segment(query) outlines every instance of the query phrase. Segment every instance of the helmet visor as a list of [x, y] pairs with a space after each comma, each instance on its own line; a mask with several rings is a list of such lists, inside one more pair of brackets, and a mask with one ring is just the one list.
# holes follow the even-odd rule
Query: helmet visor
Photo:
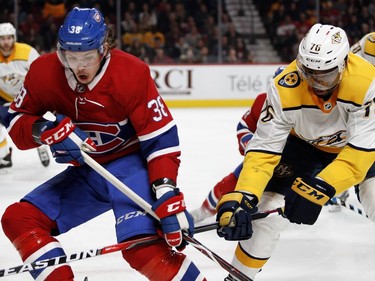
[[64, 66], [64, 67], [73, 69], [84, 68], [86, 69], [98, 66], [101, 62], [103, 58], [103, 53], [98, 50], [93, 50], [82, 52], [76, 52], [59, 49], [57, 52], [60, 61]]
[[325, 91], [331, 89], [337, 85], [340, 81], [341, 75], [339, 68], [337, 66], [333, 68], [326, 70], [314, 70], [306, 67], [302, 64], [301, 60], [297, 58], [297, 69], [299, 73], [302, 77], [308, 84], [308, 85], [314, 89]]

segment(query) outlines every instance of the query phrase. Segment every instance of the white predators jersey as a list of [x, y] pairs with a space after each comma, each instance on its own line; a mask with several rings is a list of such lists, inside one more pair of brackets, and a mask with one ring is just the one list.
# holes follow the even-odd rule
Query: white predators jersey
[[30, 65], [39, 55], [37, 51], [29, 45], [22, 43], [15, 42], [13, 50], [10, 56], [6, 58], [0, 53], [0, 98], [6, 101], [12, 101], [13, 99], [18, 93], [23, 83], [26, 74], [29, 69]]
[[334, 162], [326, 167], [319, 176], [339, 190], [348, 188], [362, 180], [368, 169], [375, 161], [375, 85], [374, 81], [375, 69], [370, 63], [355, 55], [350, 53], [347, 67], [344, 73], [342, 81], [329, 99], [325, 101], [317, 97], [303, 80], [299, 77], [295, 60], [281, 73], [275, 77], [268, 90], [266, 99], [258, 122], [257, 129], [252, 139], [248, 144], [243, 170], [236, 188], [238, 190], [247, 190], [260, 197], [275, 167], [279, 161], [288, 136], [291, 133], [319, 149], [330, 153], [340, 153]]
[[371, 32], [362, 37], [362, 38], [351, 47], [351, 51], [361, 57], [365, 59], [374, 65], [375, 65], [375, 32]]

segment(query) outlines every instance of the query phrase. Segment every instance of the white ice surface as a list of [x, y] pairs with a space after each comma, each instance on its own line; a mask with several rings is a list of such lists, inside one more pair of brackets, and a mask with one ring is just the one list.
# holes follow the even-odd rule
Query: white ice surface
[[[313, 226], [303, 226], [291, 225], [284, 232], [273, 256], [255, 280], [260, 281], [330, 281], [334, 280], [347, 281], [368, 281], [375, 280], [375, 227], [369, 220], [347, 209], [331, 214], [325, 206], [317, 223]], [[182, 160], [179, 178], [179, 185], [184, 192], [188, 209], [197, 208], [215, 183], [234, 169], [242, 159], [238, 152], [235, 134], [236, 124], [247, 108], [203, 108], [201, 109], [171, 109], [176, 121], [179, 126], [182, 154]], [[64, 167], [53, 162], [46, 168], [41, 165], [36, 150], [22, 151], [14, 149], [13, 159], [14, 165], [10, 173], [0, 176], [0, 215], [2, 215], [6, 207], [19, 199], [26, 193], [64, 168]], [[109, 212], [63, 235], [59, 238], [67, 254], [98, 248], [116, 243], [114, 232], [114, 221], [112, 213]], [[122, 280], [133, 281], [146, 280], [126, 264], [119, 252], [70, 263], [76, 275], [75, 280], [82, 281], [86, 275], [90, 281], [118, 281]], [[209, 280], [222, 281], [226, 275], [226, 271], [189, 245], [185, 252], [198, 266]], [[214, 230], [194, 236], [201, 242], [228, 261], [230, 261], [236, 243], [226, 241], [218, 237]], [[21, 265], [19, 255], [0, 229], [0, 269]], [[33, 279], [26, 273], [0, 278], [0, 281], [28, 281]], [[355, 197], [351, 193], [350, 202], [360, 207]]]

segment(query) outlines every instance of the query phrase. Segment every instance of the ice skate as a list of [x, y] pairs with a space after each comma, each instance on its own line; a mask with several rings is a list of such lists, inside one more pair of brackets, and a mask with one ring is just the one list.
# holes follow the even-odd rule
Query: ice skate
[[9, 148], [9, 152], [5, 157], [1, 158], [0, 159], [0, 174], [7, 173], [8, 170], [11, 166], [12, 168], [12, 161], [11, 157], [12, 153], [12, 148]]
[[[346, 201], [349, 196], [349, 192], [350, 191], [346, 190], [345, 191], [338, 195], [333, 197], [331, 200], [334, 204], [332, 204], [328, 206], [329, 210], [329, 212], [337, 212], [341, 211], [341, 207], [340, 202], [344, 202]], [[339, 201], [335, 199], [339, 199], [340, 203]]]
[[41, 162], [44, 167], [46, 167], [48, 166], [50, 162], [50, 158], [46, 146], [41, 146], [37, 148], [38, 154]]
[[207, 199], [203, 202], [203, 203], [200, 208], [195, 209], [189, 213], [192, 215], [195, 224], [196, 223], [200, 222], [216, 214], [216, 209], [209, 203]]

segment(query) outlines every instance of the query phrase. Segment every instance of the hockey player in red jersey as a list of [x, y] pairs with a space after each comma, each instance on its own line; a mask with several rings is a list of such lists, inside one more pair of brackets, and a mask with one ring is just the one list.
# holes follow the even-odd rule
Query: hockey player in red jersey
[[[136, 270], [150, 280], [160, 281], [179, 280], [205, 280], [197, 267], [182, 253], [173, 249], [182, 250], [184, 246], [183, 231], [193, 235], [193, 221], [185, 206], [183, 195], [176, 186], [180, 152], [177, 128], [169, 110], [159, 94], [151, 77], [149, 67], [138, 58], [114, 48], [116, 41], [111, 30], [106, 25], [100, 11], [94, 8], [74, 8], [68, 15], [59, 30], [57, 52], [41, 56], [33, 63], [25, 79], [24, 87], [10, 106], [10, 123], [8, 131], [18, 149], [28, 149], [48, 144], [57, 163], [73, 163], [65, 170], [39, 186], [6, 209], [1, 222], [4, 231], [19, 253], [23, 261], [31, 262], [63, 255], [64, 251], [56, 237], [112, 209], [116, 220], [115, 230], [118, 242], [137, 237], [161, 233], [164, 238], [163, 242], [133, 248], [122, 253], [125, 260]], [[82, 139], [87, 153], [152, 206], [153, 211], [160, 216], [160, 224], [112, 185], [85, 164], [79, 147], [68, 137], [73, 132]], [[75, 279], [69, 264], [32, 271], [33, 279], [52, 281], [61, 280], [70, 281]], [[53, 122], [42, 118], [46, 112], [54, 112], [57, 120]]]

